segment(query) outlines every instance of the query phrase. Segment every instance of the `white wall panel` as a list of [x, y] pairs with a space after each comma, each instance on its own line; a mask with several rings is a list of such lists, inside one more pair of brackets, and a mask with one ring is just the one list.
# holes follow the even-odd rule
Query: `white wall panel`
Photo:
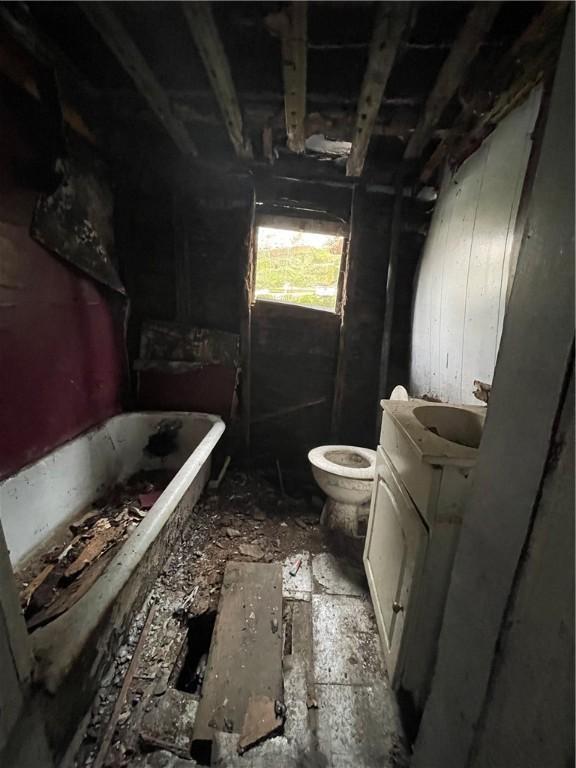
[[428, 394], [449, 402], [477, 403], [472, 394], [474, 379], [491, 383], [502, 330], [510, 271], [510, 256], [520, 196], [531, 147], [531, 137], [540, 103], [541, 91], [537, 88], [524, 103], [509, 115], [455, 174], [444, 179], [418, 274], [413, 317], [411, 379], [411, 394], [418, 396]]

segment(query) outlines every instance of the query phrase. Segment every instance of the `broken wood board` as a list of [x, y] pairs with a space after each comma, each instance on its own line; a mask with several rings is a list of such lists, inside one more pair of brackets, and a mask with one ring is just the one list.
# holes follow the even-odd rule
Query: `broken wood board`
[[275, 701], [265, 696], [253, 696], [249, 700], [240, 737], [238, 741], [237, 751], [240, 755], [250, 747], [256, 744], [266, 737], [276, 733], [282, 726], [285, 719], [276, 712], [276, 705]]
[[93, 585], [104, 571], [116, 552], [116, 548], [114, 544], [78, 578], [77, 578], [58, 594], [56, 598], [47, 606], [33, 615], [26, 623], [28, 630], [31, 631], [50, 622], [70, 609]]
[[110, 719], [108, 723], [93, 763], [91, 768], [102, 768], [106, 759], [126, 697], [139, 662], [145, 643], [147, 637], [155, 617], [158, 606], [154, 603], [150, 608], [139, 638], [127, 670]]
[[21, 594], [20, 598], [22, 610], [26, 610], [28, 607], [33, 596], [36, 591], [44, 582], [51, 573], [55, 567], [56, 563], [48, 563], [42, 570], [26, 587]]
[[165, 749], [185, 759], [190, 757], [194, 724], [198, 704], [198, 700], [189, 694], [169, 687], [162, 695], [155, 698], [151, 710], [144, 715], [140, 730], [140, 737], [143, 743], [151, 747]]
[[97, 522], [92, 529], [93, 534], [89, 541], [74, 561], [68, 566], [63, 575], [66, 580], [71, 580], [77, 577], [87, 567], [101, 556], [115, 541], [120, 540], [124, 531], [123, 527], [114, 527], [106, 519], [100, 526]]
[[282, 625], [282, 564], [237, 563], [228, 562], [225, 570], [216, 623], [212, 640], [203, 690], [194, 728], [194, 741], [210, 741], [216, 731], [241, 733], [250, 697], [265, 696], [275, 701], [283, 698], [282, 669], [282, 643], [283, 631], [277, 631]]

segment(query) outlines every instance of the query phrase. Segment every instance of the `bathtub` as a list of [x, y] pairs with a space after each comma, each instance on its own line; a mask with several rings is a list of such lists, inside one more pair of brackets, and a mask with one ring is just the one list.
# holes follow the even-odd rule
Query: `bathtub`
[[[141, 605], [209, 478], [212, 452], [226, 427], [220, 417], [206, 414], [183, 412], [121, 413], [0, 483], [0, 518], [13, 566], [16, 570], [49, 538], [102, 493], [141, 469], [167, 469], [177, 472], [143, 520], [122, 545], [97, 581], [68, 611], [29, 636], [36, 664], [34, 676], [43, 697], [48, 733], [56, 756], [60, 754], [72, 738], [82, 716], [88, 710], [98, 686], [98, 680], [114, 656], [135, 612]], [[165, 420], [179, 425], [174, 450], [163, 458], [151, 455], [144, 449]]]

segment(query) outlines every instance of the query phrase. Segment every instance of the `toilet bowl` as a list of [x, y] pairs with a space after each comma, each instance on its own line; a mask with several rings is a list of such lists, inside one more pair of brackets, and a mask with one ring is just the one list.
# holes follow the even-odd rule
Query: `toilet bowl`
[[354, 446], [336, 445], [326, 445], [312, 449], [308, 455], [314, 477], [319, 486], [327, 497], [321, 516], [321, 524], [340, 531], [350, 536], [358, 536], [359, 521], [368, 515], [375, 469], [376, 454], [374, 450]]

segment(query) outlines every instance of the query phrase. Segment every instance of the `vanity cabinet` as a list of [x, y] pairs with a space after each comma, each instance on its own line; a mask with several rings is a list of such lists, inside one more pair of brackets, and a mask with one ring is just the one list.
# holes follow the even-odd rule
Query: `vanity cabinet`
[[452, 444], [434, 434], [430, 436], [419, 431], [421, 427], [416, 419], [409, 418], [412, 410], [423, 404], [416, 400], [407, 402], [383, 401], [384, 411], [364, 554], [364, 563], [390, 680], [393, 687], [408, 693], [417, 712], [422, 710], [428, 693], [436, 656], [436, 650], [447, 592], [465, 504], [472, 478], [477, 450]]
[[381, 448], [379, 447], [371, 511], [368, 525], [365, 563], [380, 634], [385, 648], [388, 669], [391, 674], [395, 671], [404, 630], [405, 619], [410, 603], [413, 582], [425, 554], [428, 538], [428, 532], [413, 503], [394, 475], [393, 469]]

